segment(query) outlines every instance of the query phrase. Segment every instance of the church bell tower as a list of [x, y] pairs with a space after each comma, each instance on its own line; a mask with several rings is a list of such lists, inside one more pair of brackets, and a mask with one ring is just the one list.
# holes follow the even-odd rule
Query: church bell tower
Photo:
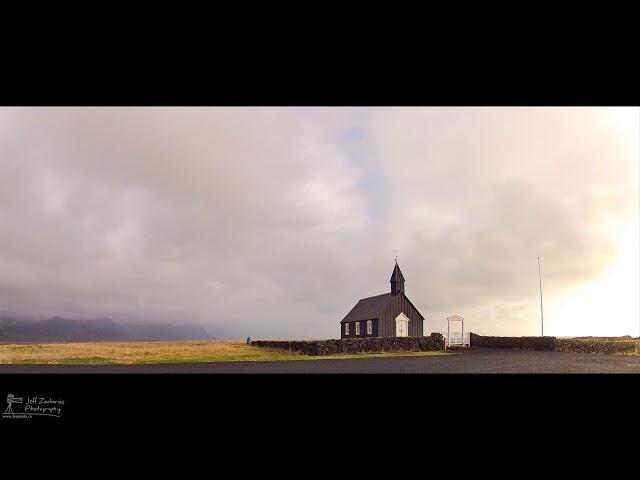
[[391, 286], [391, 292], [394, 296], [400, 293], [400, 292], [404, 293], [404, 283], [405, 281], [402, 273], [398, 265], [396, 260], [395, 266], [390, 280]]

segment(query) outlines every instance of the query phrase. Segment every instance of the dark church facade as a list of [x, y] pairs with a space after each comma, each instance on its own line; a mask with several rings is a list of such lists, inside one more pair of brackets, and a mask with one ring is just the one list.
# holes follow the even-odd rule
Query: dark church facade
[[423, 326], [424, 318], [404, 293], [405, 280], [396, 260], [396, 263], [391, 278], [391, 292], [362, 299], [353, 307], [341, 322], [341, 338], [388, 337], [415, 336], [423, 336]]

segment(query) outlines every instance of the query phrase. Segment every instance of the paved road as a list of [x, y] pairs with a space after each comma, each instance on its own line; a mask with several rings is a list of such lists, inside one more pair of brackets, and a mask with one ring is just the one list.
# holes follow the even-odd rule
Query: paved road
[[139, 365], [0, 365], [0, 373], [273, 373], [640, 373], [640, 356], [629, 356], [552, 352], [479, 348], [445, 356], [399, 357], [360, 359], [262, 362], [230, 362], [208, 363]]

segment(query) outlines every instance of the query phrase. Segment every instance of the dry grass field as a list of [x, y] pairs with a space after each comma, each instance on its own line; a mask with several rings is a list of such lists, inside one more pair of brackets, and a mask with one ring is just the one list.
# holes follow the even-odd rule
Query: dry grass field
[[328, 359], [403, 356], [446, 355], [446, 352], [402, 352], [396, 353], [337, 355], [318, 357], [312, 357], [286, 351], [272, 350], [250, 346], [240, 340], [210, 340], [208, 341], [164, 341], [142, 342], [106, 342], [56, 343], [28, 344], [0, 344], [0, 364], [137, 364], [248, 361], [301, 360], [319, 360]]

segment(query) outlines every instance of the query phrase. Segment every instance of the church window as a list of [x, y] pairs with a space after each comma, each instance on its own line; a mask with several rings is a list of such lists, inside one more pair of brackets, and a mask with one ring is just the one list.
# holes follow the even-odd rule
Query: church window
[[360, 322], [356, 322], [355, 325], [355, 333], [356, 335], [360, 335]]
[[349, 334], [349, 323], [345, 323], [345, 336], [348, 336]]
[[369, 320], [367, 322], [367, 334], [371, 335], [372, 333], [372, 322], [373, 321]]

